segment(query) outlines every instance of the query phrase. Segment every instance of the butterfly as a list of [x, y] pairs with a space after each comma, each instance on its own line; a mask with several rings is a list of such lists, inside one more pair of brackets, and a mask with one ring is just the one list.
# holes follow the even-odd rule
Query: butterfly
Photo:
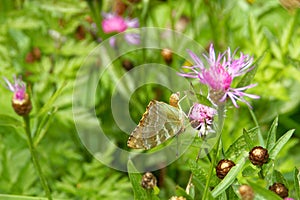
[[181, 109], [178, 103], [179, 101], [179, 92], [170, 95], [170, 105], [164, 102], [153, 100], [151, 100], [147, 107], [145, 112], [136, 128], [132, 132], [127, 142], [127, 146], [131, 148], [138, 149], [145, 149], [147, 150], [157, 146], [162, 143], [176, 135], [181, 134], [184, 130], [184, 122], [186, 115]]

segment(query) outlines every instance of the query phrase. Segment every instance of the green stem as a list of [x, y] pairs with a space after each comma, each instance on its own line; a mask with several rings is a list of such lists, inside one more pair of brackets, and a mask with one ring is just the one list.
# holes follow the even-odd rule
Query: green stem
[[214, 156], [212, 156], [211, 164], [207, 179], [205, 188], [204, 193], [202, 199], [204, 200], [209, 199], [208, 197], [208, 193], [211, 180], [213, 172], [213, 171], [215, 168], [215, 164], [218, 156], [221, 140], [221, 135], [224, 122], [225, 110], [225, 105], [219, 105], [218, 108], [218, 123], [216, 129], [217, 135], [218, 139], [217, 137], [216, 151]]
[[50, 190], [47, 182], [45, 177], [42, 172], [37, 156], [36, 150], [33, 144], [30, 128], [30, 120], [28, 115], [23, 117], [25, 124], [25, 130], [28, 140], [28, 144], [30, 151], [33, 163], [35, 167], [38, 172], [39, 177], [45, 192], [47, 197], [48, 197], [48, 200], [52, 200], [52, 198]]
[[262, 167], [259, 167], [260, 171], [259, 172], [259, 177], [262, 179], [264, 179], [263, 171]]

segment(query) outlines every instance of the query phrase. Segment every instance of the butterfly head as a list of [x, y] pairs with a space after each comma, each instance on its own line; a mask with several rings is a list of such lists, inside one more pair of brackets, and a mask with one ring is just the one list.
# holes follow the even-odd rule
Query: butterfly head
[[180, 94], [181, 93], [178, 92], [174, 93], [170, 96], [169, 103], [171, 106], [178, 108], [178, 106], [179, 108], [178, 103], [180, 99]]

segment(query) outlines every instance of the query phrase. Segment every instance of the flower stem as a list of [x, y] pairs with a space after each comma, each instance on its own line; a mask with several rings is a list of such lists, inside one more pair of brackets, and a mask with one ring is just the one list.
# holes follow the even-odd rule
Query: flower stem
[[30, 119], [28, 115], [27, 115], [23, 117], [25, 124], [25, 130], [28, 140], [27, 140], [33, 163], [37, 171], [41, 182], [45, 192], [48, 199], [48, 200], [52, 200], [52, 198], [50, 190], [47, 182], [45, 177], [42, 172], [37, 156], [36, 150], [33, 144], [30, 128]]
[[259, 167], [260, 171], [259, 172], [259, 177], [262, 179], [264, 179], [263, 168], [261, 167]]
[[219, 105], [218, 108], [218, 121], [216, 129], [217, 135], [216, 151], [214, 156], [212, 156], [211, 165], [209, 170], [208, 177], [207, 179], [205, 188], [202, 199], [204, 200], [209, 199], [208, 196], [209, 187], [210, 185], [211, 179], [215, 165], [218, 156], [221, 140], [221, 135], [224, 122], [225, 110], [225, 105]]

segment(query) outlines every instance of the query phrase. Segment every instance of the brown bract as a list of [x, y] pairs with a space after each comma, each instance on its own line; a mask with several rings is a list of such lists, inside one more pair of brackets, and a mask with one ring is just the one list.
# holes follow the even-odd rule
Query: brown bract
[[261, 166], [266, 163], [268, 162], [269, 157], [268, 150], [260, 146], [257, 146], [253, 148], [249, 153], [249, 158], [252, 164], [255, 165]]
[[157, 180], [155, 176], [150, 172], [146, 172], [142, 177], [141, 186], [146, 189], [152, 189], [156, 186], [157, 182]]
[[242, 200], [253, 200], [254, 198], [254, 192], [252, 188], [248, 185], [241, 185], [239, 188], [239, 192], [241, 196]]
[[223, 179], [231, 169], [231, 168], [235, 166], [235, 163], [232, 161], [227, 159], [224, 159], [220, 160], [216, 168], [216, 173], [218, 178]]
[[23, 100], [14, 99], [13, 97], [12, 102], [12, 106], [16, 113], [21, 116], [24, 116], [29, 114], [32, 108], [32, 105], [28, 94], [26, 92], [25, 97]]
[[283, 198], [288, 197], [288, 190], [285, 186], [284, 184], [280, 183], [274, 183], [273, 185], [269, 187], [269, 191], [270, 190], [274, 192], [278, 195]]

